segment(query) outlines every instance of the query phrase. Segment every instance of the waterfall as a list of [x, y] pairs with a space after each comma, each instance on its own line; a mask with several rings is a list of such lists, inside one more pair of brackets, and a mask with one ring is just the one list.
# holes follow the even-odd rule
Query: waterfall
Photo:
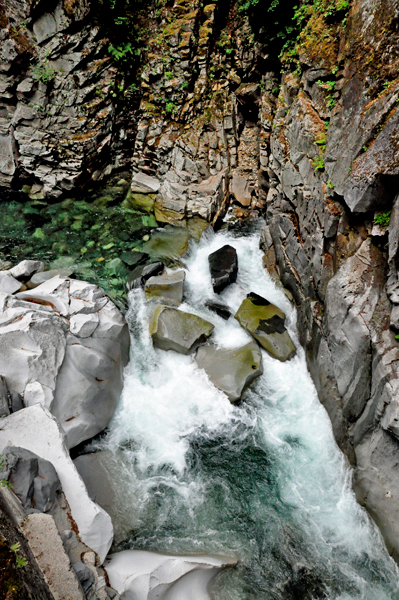
[[[182, 309], [199, 315], [214, 323], [213, 343], [232, 349], [251, 340], [232, 316], [227, 322], [204, 306], [207, 299], [221, 299], [235, 312], [248, 292], [256, 292], [286, 312], [288, 329], [298, 348], [296, 357], [285, 363], [275, 360], [262, 350], [264, 372], [245, 393], [242, 403], [233, 406], [223, 393], [214, 388], [192, 357], [154, 349], [148, 332], [149, 310], [142, 290], [131, 291], [128, 317], [132, 339], [131, 361], [126, 371], [125, 386], [117, 412], [99, 449], [113, 452], [115, 466], [111, 474], [115, 499], [117, 545], [119, 549], [135, 548], [173, 554], [217, 554], [237, 557], [238, 565], [220, 572], [213, 582], [212, 592], [215, 600], [281, 600], [285, 599], [382, 600], [399, 598], [399, 572], [387, 552], [377, 528], [356, 501], [351, 484], [351, 469], [334, 440], [328, 415], [320, 403], [306, 366], [304, 351], [300, 348], [296, 328], [296, 313], [282, 289], [275, 285], [262, 264], [262, 254], [258, 247], [259, 231], [239, 237], [228, 231], [203, 237], [199, 243], [192, 245], [183, 260], [186, 272], [185, 297]], [[239, 268], [237, 283], [228, 286], [219, 297], [213, 293], [208, 264], [208, 255], [227, 243], [237, 249]]]

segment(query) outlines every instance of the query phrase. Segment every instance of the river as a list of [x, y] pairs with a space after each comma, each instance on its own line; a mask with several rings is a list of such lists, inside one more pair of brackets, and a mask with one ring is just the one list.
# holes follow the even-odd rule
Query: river
[[399, 598], [399, 579], [397, 567], [388, 555], [378, 529], [356, 501], [351, 484], [352, 473], [347, 461], [335, 443], [328, 415], [319, 400], [306, 366], [305, 354], [298, 341], [295, 311], [281, 288], [277, 287], [263, 267], [258, 231], [240, 236], [227, 232], [203, 236], [198, 244], [192, 244], [183, 261], [186, 270], [185, 299], [181, 309], [203, 316], [215, 325], [212, 342], [231, 349], [251, 340], [233, 317], [226, 322], [204, 306], [206, 299], [217, 298], [212, 290], [207, 255], [227, 243], [235, 247], [238, 254], [239, 269], [237, 282], [224, 290], [219, 297], [235, 312], [249, 291], [255, 292], [277, 305], [286, 312], [288, 329], [298, 348], [297, 357], [283, 364], [262, 351], [264, 372], [246, 392], [240, 405], [232, 405], [223, 393], [214, 388], [190, 356], [154, 349], [148, 331], [148, 306], [141, 290], [131, 292], [128, 319], [132, 338], [131, 361], [126, 370], [125, 386], [117, 412], [105, 437], [96, 448], [112, 451], [119, 461], [112, 474], [114, 490], [120, 507], [116, 531], [117, 549], [137, 548], [173, 554], [218, 554], [238, 557], [238, 566], [223, 570], [213, 581], [212, 592], [215, 600], [393, 600]]

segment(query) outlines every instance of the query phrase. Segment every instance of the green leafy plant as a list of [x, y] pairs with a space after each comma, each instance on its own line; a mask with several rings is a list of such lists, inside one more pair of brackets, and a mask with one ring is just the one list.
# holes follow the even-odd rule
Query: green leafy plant
[[313, 161], [313, 165], [316, 171], [323, 170], [324, 170], [324, 156], [319, 156], [319, 157], [314, 159]]
[[20, 551], [20, 542], [17, 542], [10, 546], [11, 549], [14, 553], [16, 557], [16, 564], [17, 568], [21, 568], [27, 566], [28, 562], [25, 558], [19, 555]]
[[166, 74], [165, 75], [166, 79], [171, 80], [173, 77], [173, 73], [169, 71], [164, 73]]
[[43, 62], [39, 62], [34, 68], [32, 73], [32, 77], [36, 80], [45, 83], [52, 81], [56, 76], [56, 70], [50, 66], [48, 60]]
[[381, 213], [374, 218], [373, 223], [377, 225], [379, 225], [385, 228], [387, 228], [389, 225], [391, 213], [391, 210]]

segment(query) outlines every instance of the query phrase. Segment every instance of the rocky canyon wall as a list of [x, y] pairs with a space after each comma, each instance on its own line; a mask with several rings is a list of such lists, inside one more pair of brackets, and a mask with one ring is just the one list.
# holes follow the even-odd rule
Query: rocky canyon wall
[[[146, 206], [159, 222], [180, 222], [197, 215], [217, 224], [226, 214], [231, 220], [264, 216], [267, 224], [261, 238], [267, 269], [291, 292], [298, 309], [298, 327], [319, 396], [330, 416], [336, 440], [355, 468], [354, 484], [359, 501], [365, 505], [380, 527], [391, 553], [399, 559], [399, 467], [398, 463], [399, 425], [398, 382], [399, 283], [397, 272], [399, 247], [399, 185], [398, 114], [399, 8], [397, 0], [355, 0], [349, 5], [341, 0], [301, 3], [305, 23], [294, 44], [283, 52], [283, 75], [277, 59], [262, 39], [262, 27], [255, 36], [249, 20], [234, 1], [204, 5], [197, 0], [178, 0], [149, 7], [145, 58], [139, 73], [140, 105], [131, 122], [121, 129], [123, 102], [116, 103], [111, 92], [119, 76], [117, 66], [111, 61], [101, 27], [92, 24], [90, 3], [80, 2], [41, 3], [24, 1], [3, 3], [1, 11], [0, 183], [4, 189], [22, 189], [35, 198], [60, 196], [86, 180], [96, 180], [128, 163], [133, 174], [129, 200], [133, 206]], [[130, 139], [130, 152], [120, 150], [123, 138]]]

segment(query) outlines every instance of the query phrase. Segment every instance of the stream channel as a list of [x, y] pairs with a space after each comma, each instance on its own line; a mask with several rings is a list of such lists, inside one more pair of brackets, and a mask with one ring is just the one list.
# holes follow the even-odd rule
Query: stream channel
[[[399, 598], [399, 580], [398, 569], [386, 550], [378, 529], [356, 501], [351, 484], [351, 471], [345, 458], [336, 445], [327, 413], [319, 401], [307, 368], [303, 349], [299, 347], [295, 311], [281, 288], [277, 287], [263, 267], [258, 230], [245, 235], [223, 232], [213, 235], [205, 233], [198, 244], [192, 244], [181, 261], [186, 271], [185, 296], [181, 309], [201, 316], [216, 325], [211, 340], [222, 347], [232, 348], [246, 344], [251, 339], [233, 317], [225, 321], [205, 307], [205, 300], [220, 299], [231, 307], [233, 315], [249, 291], [256, 292], [284, 310], [289, 331], [298, 348], [296, 357], [283, 364], [262, 350], [264, 372], [245, 393], [242, 403], [232, 405], [226, 396], [212, 385], [192, 357], [154, 349], [148, 331], [149, 307], [141, 290], [130, 291], [128, 319], [132, 338], [131, 359], [125, 374], [125, 386], [118, 409], [106, 435], [94, 448], [115, 457], [109, 475], [115, 499], [115, 550], [135, 548], [173, 554], [217, 554], [238, 557], [237, 567], [224, 569], [212, 582], [212, 596], [217, 600], [313, 600], [325, 598], [331, 600], [391, 600]], [[229, 286], [218, 297], [213, 293], [207, 256], [227, 243], [237, 248], [239, 268], [237, 282]]]

